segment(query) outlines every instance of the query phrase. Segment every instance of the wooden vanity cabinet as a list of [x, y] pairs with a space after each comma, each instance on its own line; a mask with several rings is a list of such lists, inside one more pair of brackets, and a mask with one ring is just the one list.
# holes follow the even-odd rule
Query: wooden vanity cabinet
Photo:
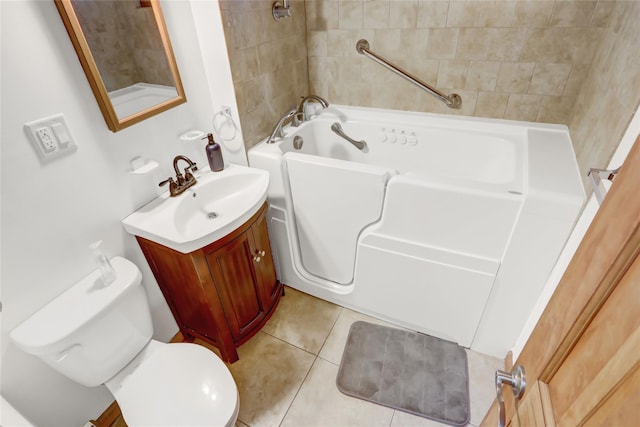
[[270, 245], [265, 215], [267, 208], [266, 202], [255, 215], [233, 232], [217, 241], [191, 253], [184, 254], [141, 237], [136, 237], [177, 323], [184, 337], [189, 340], [198, 338], [211, 343], [219, 349], [224, 360], [231, 363], [238, 360], [237, 347], [245, 342], [261, 329], [275, 310], [282, 292], [282, 286], [277, 279]]

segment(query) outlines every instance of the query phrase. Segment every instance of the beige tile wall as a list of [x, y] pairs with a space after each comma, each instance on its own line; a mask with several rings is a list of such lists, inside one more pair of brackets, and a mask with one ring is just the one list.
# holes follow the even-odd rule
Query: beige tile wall
[[[565, 124], [569, 125], [583, 176], [588, 168], [606, 165], [640, 100], [640, 31], [636, 30], [640, 17], [640, 0], [468, 0], [307, 0], [294, 2], [294, 19], [283, 24], [274, 22], [269, 12], [271, 1], [249, 1], [231, 0], [221, 3], [235, 86], [247, 148], [266, 136], [282, 113], [300, 94], [313, 93], [326, 97], [332, 103]], [[463, 108], [458, 111], [448, 109], [439, 101], [355, 51], [356, 40], [367, 38], [373, 51], [391, 60], [423, 80], [446, 92], [455, 91], [463, 96]], [[299, 13], [306, 14], [306, 23], [299, 18]]]
[[585, 179], [589, 167], [601, 168], [606, 167], [633, 115], [637, 111], [640, 99], [640, 1], [616, 1], [608, 25], [605, 29], [602, 43], [594, 58], [592, 66], [577, 98], [568, 124], [570, 129], [582, 175]]
[[[612, 1], [528, 1], [384, 0], [307, 0], [307, 40], [309, 56], [310, 89], [336, 103], [531, 121], [567, 123], [575, 100], [593, 59], [613, 5]], [[459, 111], [448, 109], [441, 102], [356, 52], [355, 45], [358, 38], [365, 38], [370, 42], [371, 50], [401, 66], [411, 73], [445, 92], [457, 92], [463, 97], [463, 108]]]
[[276, 22], [271, 15], [271, 1], [261, 0], [246, 1], [242, 0], [222, 0], [220, 5], [229, 55], [245, 145], [248, 149], [270, 133], [280, 116], [301, 97], [309, 93], [308, 85], [307, 54], [305, 26], [305, 5], [303, 0], [291, 1], [292, 17]]

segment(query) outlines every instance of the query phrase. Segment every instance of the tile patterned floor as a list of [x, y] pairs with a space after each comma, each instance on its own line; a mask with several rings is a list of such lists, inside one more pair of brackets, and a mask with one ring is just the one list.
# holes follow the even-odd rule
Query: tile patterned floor
[[[229, 367], [239, 388], [240, 398], [240, 412], [236, 427], [344, 427], [348, 426], [421, 427], [434, 427], [447, 425], [346, 396], [338, 391], [335, 381], [349, 329], [353, 322], [361, 320], [384, 325], [381, 321], [313, 297], [291, 288], [286, 288], [286, 292], [272, 318], [256, 336], [238, 349], [240, 360]], [[495, 396], [493, 377], [495, 370], [504, 368], [501, 360], [468, 350], [471, 411], [470, 426], [478, 426]]]

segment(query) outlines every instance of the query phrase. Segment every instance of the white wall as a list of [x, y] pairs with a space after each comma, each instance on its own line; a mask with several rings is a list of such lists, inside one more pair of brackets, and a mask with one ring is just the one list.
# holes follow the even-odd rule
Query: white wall
[[[133, 237], [126, 234], [119, 221], [156, 195], [158, 180], [173, 175], [171, 164], [174, 155], [185, 154], [203, 166], [207, 164], [203, 144], [179, 142], [178, 135], [189, 129], [211, 130], [211, 116], [223, 105], [229, 105], [237, 118], [237, 111], [231, 77], [217, 1], [199, 2], [195, 11], [189, 1], [165, 1], [163, 8], [187, 96], [187, 103], [114, 134], [106, 126], [53, 1], [0, 1], [1, 13], [1, 194], [2, 198], [1, 243], [2, 329], [1, 333], [2, 393], [16, 408], [38, 425], [55, 426], [83, 425], [88, 419], [97, 417], [113, 399], [104, 387], [88, 389], [57, 374], [37, 359], [23, 353], [9, 341], [8, 334], [11, 329], [94, 268], [87, 244], [102, 238], [107, 256], [125, 255], [141, 268], [153, 315], [156, 338], [167, 341], [178, 329]], [[47, 164], [41, 163], [23, 130], [23, 123], [62, 112], [78, 147], [77, 152]], [[130, 159], [138, 155], [158, 161], [160, 166], [157, 175], [137, 177], [128, 173]], [[236, 146], [225, 148], [225, 161], [247, 163], [239, 136]], [[209, 40], [198, 40], [198, 34], [206, 34]]]

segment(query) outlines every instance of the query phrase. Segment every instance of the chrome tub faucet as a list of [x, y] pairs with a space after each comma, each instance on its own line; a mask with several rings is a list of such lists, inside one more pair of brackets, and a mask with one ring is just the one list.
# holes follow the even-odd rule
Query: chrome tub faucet
[[280, 118], [278, 122], [267, 141], [267, 143], [275, 143], [278, 138], [284, 138], [285, 135], [283, 129], [287, 121], [292, 121], [294, 116], [297, 114], [297, 106], [293, 105], [295, 106], [290, 107], [288, 111]]
[[277, 124], [267, 140], [267, 143], [275, 143], [280, 138], [284, 138], [285, 134], [284, 135], [283, 127], [289, 122], [292, 126], [296, 127], [310, 119], [309, 115], [306, 114], [305, 109], [306, 104], [313, 101], [319, 103], [323, 108], [327, 108], [330, 104], [323, 98], [316, 95], [307, 95], [309, 96], [302, 97], [300, 103], [289, 108], [287, 112], [280, 118]]
[[311, 119], [305, 110], [305, 107], [307, 103], [314, 101], [320, 104], [324, 108], [328, 108], [329, 104], [325, 99], [319, 96], [313, 94], [301, 98], [301, 100], [297, 108], [295, 117], [296, 119], [294, 125], [296, 126]]
[[[168, 183], [169, 187], [170, 197], [174, 197], [180, 195], [187, 189], [196, 184], [197, 181], [192, 172], [198, 170], [196, 163], [191, 160], [187, 157], [183, 155], [178, 155], [173, 160], [173, 167], [176, 174], [176, 180], [174, 181], [173, 177], [170, 177], [166, 180], [159, 183], [159, 187]], [[184, 176], [178, 168], [178, 162], [181, 160], [187, 162], [188, 166], [184, 170]]]

